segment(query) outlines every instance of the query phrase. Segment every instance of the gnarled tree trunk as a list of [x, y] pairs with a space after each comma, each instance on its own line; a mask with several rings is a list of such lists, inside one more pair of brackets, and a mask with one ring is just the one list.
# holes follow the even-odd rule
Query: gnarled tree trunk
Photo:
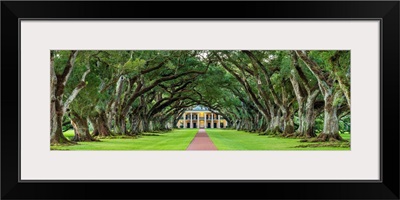
[[334, 81], [325, 75], [319, 65], [308, 57], [308, 55], [303, 51], [296, 51], [296, 53], [304, 62], [309, 69], [313, 74], [317, 80], [319, 88], [321, 92], [324, 97], [324, 125], [323, 132], [317, 137], [319, 141], [339, 140], [343, 140], [339, 134], [339, 128], [337, 114], [337, 105], [335, 105], [335, 101], [340, 97], [340, 92], [336, 91], [333, 83]]
[[51, 81], [50, 83], [51, 87], [51, 94], [50, 98], [51, 100], [50, 104], [51, 108], [51, 118], [50, 141], [51, 144], [64, 143], [69, 143], [68, 139], [66, 139], [62, 133], [62, 120], [64, 115], [69, 107], [70, 103], [73, 101], [78, 94], [86, 85], [85, 79], [87, 75], [90, 71], [89, 65], [86, 65], [87, 69], [83, 74], [79, 83], [73, 90], [63, 104], [64, 92], [65, 88], [69, 78], [74, 68], [76, 57], [79, 51], [71, 51], [67, 62], [62, 74], [55, 74], [54, 57], [54, 51], [51, 51], [50, 61]]
[[301, 113], [299, 109], [299, 115], [300, 121], [299, 128], [297, 132], [297, 135], [309, 138], [312, 137], [316, 137], [316, 133], [315, 133], [313, 128], [314, 128], [316, 116], [314, 112], [315, 112], [314, 105], [316, 98], [318, 94], [318, 91], [314, 91], [312, 95], [308, 96], [307, 97], [307, 101], [301, 107]]
[[73, 127], [74, 131], [75, 134], [73, 139], [71, 140], [74, 141], [94, 141], [94, 140], [90, 134], [89, 127], [87, 121], [87, 119], [82, 117], [75, 113], [72, 113], [71, 116], [71, 123]]
[[62, 128], [62, 121], [66, 108], [63, 102], [64, 89], [70, 75], [73, 69], [75, 60], [78, 51], [72, 51], [67, 62], [63, 72], [61, 75], [57, 75], [55, 71], [54, 60], [55, 56], [53, 51], [51, 51], [50, 60], [50, 71], [51, 79], [50, 86], [51, 90], [50, 97], [50, 112], [51, 110], [50, 117], [51, 121], [50, 134], [50, 143], [52, 144], [69, 143], [70, 141], [63, 135]]
[[275, 109], [271, 109], [271, 118], [268, 130], [267, 129], [267, 134], [278, 134], [282, 132], [280, 128], [281, 111], [279, 109], [273, 108]]
[[292, 134], [294, 133], [294, 129], [293, 114], [292, 110], [289, 108], [287, 108], [283, 114], [284, 126], [283, 130], [283, 134], [286, 135]]
[[336, 140], [342, 140], [341, 136], [339, 134], [339, 125], [337, 115], [337, 105], [334, 105], [334, 100], [339, 97], [337, 92], [335, 95], [327, 95], [325, 96], [324, 117], [324, 126], [323, 131], [318, 137], [319, 140], [325, 141], [333, 139]]
[[92, 125], [93, 123], [94, 130], [92, 135], [94, 136], [105, 137], [110, 136], [112, 135], [110, 130], [108, 126], [107, 125], [107, 118], [105, 113], [104, 111], [100, 113], [99, 112], [98, 116], [90, 118], [91, 120]]
[[71, 142], [63, 135], [62, 128], [62, 119], [63, 117], [62, 106], [61, 106], [59, 101], [57, 100], [53, 100], [50, 105], [51, 107], [51, 119], [50, 138], [50, 143], [52, 144], [67, 143]]

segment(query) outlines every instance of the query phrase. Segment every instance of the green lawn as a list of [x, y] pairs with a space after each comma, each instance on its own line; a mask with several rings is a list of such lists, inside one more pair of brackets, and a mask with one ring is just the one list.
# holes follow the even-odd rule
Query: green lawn
[[[102, 139], [98, 142], [80, 142], [76, 145], [66, 146], [51, 146], [51, 150], [186, 150], [186, 149], [194, 137], [198, 130], [196, 129], [178, 129], [170, 132], [164, 133], [159, 134], [159, 136], [142, 136], [138, 138], [109, 139]], [[64, 135], [69, 138], [72, 138], [74, 134], [73, 130], [64, 132]]]
[[[270, 136], [261, 136], [255, 133], [250, 133], [241, 131], [218, 129], [206, 129], [207, 133], [216, 146], [218, 150], [350, 150], [350, 147], [338, 147], [326, 146], [308, 147], [311, 145], [316, 145], [320, 144], [325, 145], [331, 143], [322, 143], [300, 142], [300, 139], [274, 137]], [[76, 145], [64, 146], [51, 146], [51, 150], [185, 150], [193, 139], [198, 130], [199, 129], [177, 129], [166, 133], [160, 133], [159, 136], [142, 136], [138, 138], [123, 138], [103, 139], [99, 142], [80, 142]], [[63, 133], [65, 136], [70, 139], [75, 135], [72, 129]], [[350, 140], [350, 134], [340, 134], [346, 140]], [[309, 146], [307, 147], [298, 147], [300, 146]]]
[[70, 141], [74, 136], [74, 130], [69, 130], [64, 132], [64, 136], [68, 138]]
[[[314, 147], [295, 147], [302, 145], [314, 145], [321, 144], [323, 143], [300, 142], [300, 139], [286, 138], [282, 138], [270, 136], [259, 135], [255, 133], [250, 133], [242, 131], [229, 130], [217, 129], [206, 129], [207, 133], [213, 142], [216, 146], [218, 150], [350, 150], [350, 147], [320, 147], [322, 146]], [[341, 134], [342, 138], [346, 140], [350, 140], [350, 134]]]

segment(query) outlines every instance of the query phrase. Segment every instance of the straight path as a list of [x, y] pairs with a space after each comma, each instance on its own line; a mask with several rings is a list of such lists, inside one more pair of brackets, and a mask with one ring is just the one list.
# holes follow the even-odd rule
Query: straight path
[[197, 133], [192, 141], [189, 145], [187, 149], [188, 150], [217, 150], [216, 146], [214, 144], [205, 131], [205, 129], [199, 129], [198, 133]]

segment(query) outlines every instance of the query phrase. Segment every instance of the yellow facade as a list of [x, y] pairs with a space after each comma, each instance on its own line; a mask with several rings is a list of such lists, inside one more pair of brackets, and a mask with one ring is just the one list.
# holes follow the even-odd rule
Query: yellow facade
[[182, 128], [226, 128], [227, 126], [227, 122], [222, 116], [205, 109], [196, 109], [199, 107], [195, 107], [195, 109], [194, 109], [190, 109], [186, 111], [178, 122], [177, 127]]

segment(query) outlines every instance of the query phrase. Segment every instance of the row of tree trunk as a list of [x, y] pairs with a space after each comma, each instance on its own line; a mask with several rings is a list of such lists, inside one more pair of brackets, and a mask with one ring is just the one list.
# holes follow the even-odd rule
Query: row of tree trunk
[[[249, 117], [249, 115], [244, 113], [249, 110], [249, 106], [244, 106], [240, 109], [245, 111], [238, 111], [229, 115], [233, 122], [233, 128], [253, 132], [255, 129], [264, 134], [276, 134], [285, 136], [304, 137], [309, 138], [317, 136], [314, 129], [316, 118], [323, 113], [324, 117], [324, 123], [322, 132], [318, 136], [318, 141], [343, 140], [339, 134], [339, 117], [341, 113], [350, 111], [350, 104], [341, 107], [339, 114], [338, 111], [340, 105], [336, 102], [345, 94], [349, 103], [349, 92], [344, 86], [338, 87], [334, 85], [335, 79], [340, 79], [340, 82], [349, 84], [347, 80], [337, 76], [329, 77], [323, 72], [320, 66], [308, 56], [306, 51], [289, 51], [292, 62], [290, 71], [290, 75], [286, 80], [282, 78], [283, 84], [279, 87], [274, 87], [270, 79], [272, 75], [270, 70], [250, 51], [242, 51], [251, 63], [252, 69], [248, 65], [232, 58], [228, 54], [218, 53], [214, 54], [224, 68], [235, 77], [245, 90], [246, 92], [245, 96], [251, 97], [247, 101], [243, 98], [240, 100], [246, 104], [253, 103], [254, 108], [250, 111], [259, 113], [262, 119], [257, 120]], [[317, 85], [311, 85], [299, 63], [299, 58], [303, 61], [307, 67], [315, 77], [318, 83]], [[251, 76], [258, 81], [257, 88], [251, 87], [245, 76]], [[333, 65], [338, 65], [338, 57], [341, 53], [339, 50], [330, 60]], [[295, 114], [297, 114], [298, 122], [298, 127], [295, 131], [293, 119]], [[294, 110], [292, 105], [294, 101], [297, 101], [298, 108]], [[323, 97], [323, 101], [317, 101], [318, 94]], [[289, 86], [284, 84], [287, 81], [291, 82]]]

